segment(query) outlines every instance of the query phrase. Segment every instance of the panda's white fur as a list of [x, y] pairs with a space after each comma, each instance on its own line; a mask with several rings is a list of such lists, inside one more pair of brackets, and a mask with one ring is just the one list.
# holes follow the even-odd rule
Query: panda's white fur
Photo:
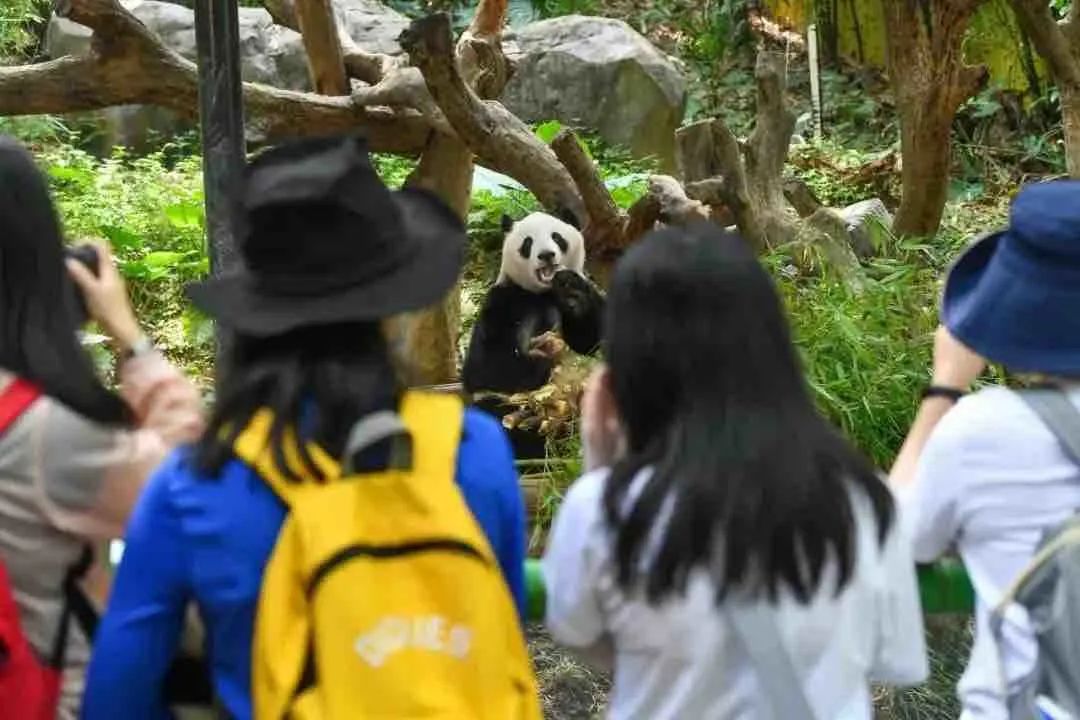
[[[583, 236], [577, 228], [547, 213], [535, 212], [515, 223], [505, 234], [501, 258], [501, 266], [497, 284], [504, 284], [509, 281], [532, 293], [541, 293], [549, 291], [556, 272], [565, 269], [571, 270], [584, 277], [585, 253], [585, 244]], [[542, 254], [551, 252], [550, 263], [541, 258]]]

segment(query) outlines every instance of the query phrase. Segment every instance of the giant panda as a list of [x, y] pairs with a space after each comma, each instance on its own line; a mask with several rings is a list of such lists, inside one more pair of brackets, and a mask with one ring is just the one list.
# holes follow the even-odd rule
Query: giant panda
[[[555, 364], [552, 333], [557, 333], [572, 350], [580, 354], [594, 354], [600, 346], [605, 299], [585, 274], [585, 246], [583, 236], [570, 213], [561, 218], [538, 211], [516, 222], [504, 215], [502, 223], [504, 235], [499, 276], [486, 296], [475, 324], [466, 355], [463, 373], [463, 389], [470, 394], [486, 392], [510, 394], [538, 389], [548, 381]], [[532, 459], [544, 456], [544, 441], [533, 433], [511, 432], [517, 459]], [[481, 407], [499, 416], [508, 409], [499, 402], [477, 399]]]

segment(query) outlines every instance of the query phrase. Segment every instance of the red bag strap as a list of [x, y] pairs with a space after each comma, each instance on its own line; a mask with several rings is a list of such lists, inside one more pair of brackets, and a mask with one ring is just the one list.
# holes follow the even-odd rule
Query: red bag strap
[[0, 433], [6, 431], [41, 395], [40, 390], [33, 384], [18, 378], [9, 384], [0, 394]]

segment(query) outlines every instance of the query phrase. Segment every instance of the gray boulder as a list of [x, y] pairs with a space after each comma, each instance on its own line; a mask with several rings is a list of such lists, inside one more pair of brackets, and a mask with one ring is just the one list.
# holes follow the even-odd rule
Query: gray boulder
[[873, 198], [844, 207], [840, 212], [851, 238], [851, 244], [857, 256], [862, 259], [877, 255], [886, 246], [892, 224], [892, 217], [881, 200]]
[[339, 22], [358, 47], [369, 52], [396, 54], [402, 52], [397, 39], [403, 30], [407, 28], [410, 22], [409, 18], [385, 5], [379, 0], [334, 0], [335, 11]]
[[686, 99], [686, 82], [674, 62], [624, 22], [613, 19], [579, 16], [567, 16], [533, 23], [506, 35], [506, 51], [517, 67], [502, 99], [508, 108], [530, 123], [555, 119], [566, 124], [596, 130], [606, 141], [628, 147], [637, 157], [656, 156], [664, 170], [674, 169], [674, 132], [683, 119]]
[[[675, 63], [622, 21], [602, 18], [571, 16], [529, 24], [515, 32], [506, 32], [505, 48], [517, 69], [502, 98], [509, 108], [527, 122], [541, 122], [554, 119], [568, 125], [597, 131], [606, 141], [627, 147], [638, 157], [655, 156], [666, 171], [674, 168], [674, 132], [683, 118], [687, 86]], [[273, 21], [295, 25], [291, 0], [277, 0], [269, 4], [274, 15], [261, 8], [240, 8], [240, 40], [243, 79], [289, 89], [310, 90], [310, 83], [302, 40], [297, 32]], [[357, 46], [370, 52], [401, 53], [397, 38], [408, 25], [408, 18], [376, 0], [334, 0], [337, 20]], [[154, 135], [169, 136], [188, 127], [169, 111], [141, 106], [108, 109], [94, 114], [102, 123], [107, 143], [142, 149]], [[150, 0], [121, 0], [147, 27], [159, 35], [167, 46], [193, 61], [196, 56], [193, 10], [180, 4]], [[85, 54], [89, 49], [90, 30], [67, 20], [53, 17], [47, 30], [46, 47], [50, 57]]]
[[[396, 54], [401, 52], [397, 39], [401, 32], [409, 25], [409, 18], [385, 5], [379, 0], [333, 0], [334, 15], [340, 29], [344, 28], [350, 39], [359, 47], [369, 52]], [[278, 23], [296, 29], [298, 25], [295, 10], [295, 0], [264, 0], [264, 5]]]
[[[297, 90], [309, 90], [310, 84], [302, 39], [295, 31], [274, 24], [269, 13], [262, 8], [241, 8], [238, 14], [242, 79]], [[192, 128], [190, 123], [165, 109], [149, 106], [121, 106], [92, 113], [102, 132], [102, 151], [106, 152], [115, 146], [124, 146], [140, 151], [160, 137], [169, 137]], [[177, 4], [152, 0], [122, 0], [122, 4], [161, 38], [164, 44], [189, 60], [195, 61], [197, 54], [193, 10]], [[89, 29], [65, 19], [53, 16], [46, 31], [46, 49], [49, 57], [55, 58], [67, 55], [82, 55], [89, 51], [91, 34]]]
[[[294, 31], [274, 24], [269, 13], [262, 8], [240, 8], [239, 15], [240, 54], [243, 80], [265, 83], [289, 89], [304, 90], [311, 88], [301, 36]], [[197, 55], [193, 11], [178, 4], [153, 0], [122, 0], [122, 4], [163, 40], [164, 44], [189, 60], [195, 61]], [[46, 52], [53, 58], [69, 55], [81, 55], [89, 50], [91, 30], [65, 19], [53, 16], [50, 21], [46, 34]]]

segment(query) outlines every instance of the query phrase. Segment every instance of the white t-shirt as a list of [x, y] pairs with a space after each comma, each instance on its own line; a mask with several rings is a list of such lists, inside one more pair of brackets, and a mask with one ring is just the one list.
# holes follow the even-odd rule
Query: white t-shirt
[[[904, 496], [917, 561], [931, 562], [954, 547], [959, 551], [975, 586], [977, 597], [975, 647], [958, 689], [964, 705], [963, 720], [1004, 720], [1007, 716], [1002, 690], [1002, 668], [988, 625], [989, 614], [1032, 558], [1043, 536], [1080, 509], [1080, 468], [1069, 459], [1053, 434], [1016, 393], [1003, 388], [989, 388], [964, 399], [942, 419], [931, 436], [921, 458], [915, 482]], [[1006, 616], [1002, 654], [1005, 673], [1010, 683], [1026, 675], [1034, 668], [1036, 648], [1023, 611]], [[1080, 408], [1080, 386], [1069, 389], [1070, 398]]]
[[[639, 593], [626, 594], [616, 586], [602, 501], [607, 471], [594, 472], [579, 479], [569, 491], [556, 517], [543, 565], [548, 593], [547, 624], [558, 643], [587, 650], [610, 644], [614, 662], [614, 680], [608, 715], [615, 720], [769, 720], [773, 713], [759, 686], [751, 661], [716, 602], [713, 582], [703, 571], [693, 573], [685, 596], [670, 598], [659, 606], [649, 606]], [[894, 530], [883, 548], [878, 544], [876, 522], [868, 499], [852, 492], [857, 531], [857, 560], [852, 579], [840, 596], [835, 595], [835, 569], [826, 572], [818, 595], [806, 606], [783, 594], [775, 612], [779, 632], [818, 720], [868, 720], [872, 717], [871, 680], [903, 684], [920, 683], [927, 675], [922, 617], [909, 543]]]

